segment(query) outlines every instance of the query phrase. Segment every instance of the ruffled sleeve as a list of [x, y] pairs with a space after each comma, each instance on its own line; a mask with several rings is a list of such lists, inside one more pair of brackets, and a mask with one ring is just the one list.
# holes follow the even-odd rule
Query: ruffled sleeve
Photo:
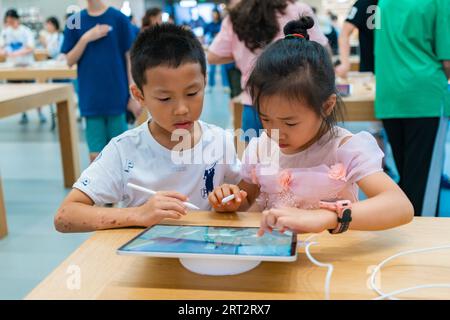
[[356, 183], [365, 177], [375, 173], [383, 171], [382, 166], [382, 161], [384, 154], [378, 145], [374, 137], [367, 132], [364, 131], [354, 135], [347, 141], [337, 149], [337, 162], [342, 163], [346, 170], [346, 180], [351, 183]]

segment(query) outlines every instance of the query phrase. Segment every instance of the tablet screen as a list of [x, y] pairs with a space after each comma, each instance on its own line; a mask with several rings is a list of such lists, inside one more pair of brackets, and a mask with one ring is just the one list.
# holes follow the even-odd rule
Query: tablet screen
[[242, 256], [257, 256], [288, 257], [296, 255], [296, 236], [289, 232], [282, 234], [278, 232], [266, 233], [261, 237], [256, 236], [258, 228], [224, 227], [194, 226], [175, 226], [157, 225], [146, 230], [121, 248], [118, 250], [124, 252], [171, 253], [194, 254], [212, 254]]
[[347, 97], [351, 95], [351, 85], [349, 84], [336, 84], [336, 88], [341, 97]]

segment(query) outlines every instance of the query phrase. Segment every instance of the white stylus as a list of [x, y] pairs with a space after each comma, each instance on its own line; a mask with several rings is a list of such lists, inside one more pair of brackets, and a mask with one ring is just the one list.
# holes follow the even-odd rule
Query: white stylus
[[[127, 186], [138, 191], [142, 191], [142, 192], [146, 193], [151, 196], [156, 195], [157, 192], [154, 191], [140, 186], [136, 185], [132, 183], [127, 183]], [[188, 208], [194, 210], [200, 210], [200, 208], [191, 203], [187, 202], [183, 202], [184, 205]]]
[[234, 199], [235, 199], [235, 195], [233, 194], [231, 195], [226, 197], [222, 199], [221, 203], [224, 204], [225, 204]]

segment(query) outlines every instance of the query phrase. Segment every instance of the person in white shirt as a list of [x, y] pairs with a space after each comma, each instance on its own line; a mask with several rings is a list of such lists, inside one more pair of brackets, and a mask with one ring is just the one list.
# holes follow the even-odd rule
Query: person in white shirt
[[[72, 190], [61, 205], [55, 217], [55, 228], [61, 232], [82, 232], [105, 229], [129, 227], [147, 227], [158, 223], [164, 219], [179, 219], [188, 213], [184, 202], [188, 201], [203, 210], [211, 210], [207, 195], [222, 183], [240, 182], [240, 162], [237, 157], [232, 134], [227, 134], [224, 129], [199, 121], [203, 106], [206, 82], [206, 58], [202, 45], [192, 32], [181, 26], [162, 24], [148, 29], [140, 34], [133, 45], [130, 55], [132, 76], [135, 83], [129, 85], [133, 96], [151, 115], [151, 119], [140, 126], [113, 138], [74, 185]], [[158, 192], [155, 196], [150, 197], [144, 193], [129, 187], [128, 182]], [[103, 205], [120, 202], [122, 208], [100, 207]]]
[[58, 58], [60, 54], [64, 38], [63, 34], [60, 29], [60, 25], [59, 20], [55, 17], [49, 17], [46, 21], [45, 28], [45, 32], [42, 33], [40, 37], [40, 41], [44, 48], [47, 50], [49, 58], [54, 59]]
[[[33, 31], [20, 23], [20, 18], [16, 10], [10, 9], [5, 14], [4, 23], [5, 21], [5, 28], [0, 35], [0, 55], [6, 56], [7, 62], [13, 64], [17, 67], [31, 65], [34, 61], [34, 57], [33, 53], [35, 45]], [[40, 123], [45, 123], [46, 119], [39, 108], [38, 111]], [[26, 113], [23, 113], [20, 123], [25, 124], [29, 122]], [[8, 81], [12, 83], [17, 81]]]

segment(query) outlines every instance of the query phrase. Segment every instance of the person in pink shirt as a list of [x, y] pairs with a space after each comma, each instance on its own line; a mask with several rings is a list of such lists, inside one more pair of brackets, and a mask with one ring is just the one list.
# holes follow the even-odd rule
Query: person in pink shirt
[[[242, 74], [241, 85], [244, 88], [257, 57], [268, 44], [283, 37], [283, 28], [289, 21], [297, 19], [301, 16], [309, 16], [316, 19], [312, 10], [308, 5], [293, 0], [246, 0], [239, 2], [231, 8], [229, 15], [223, 21], [220, 31], [209, 48], [207, 57], [209, 64], [226, 64], [234, 61]], [[249, 137], [258, 136], [262, 126], [248, 92], [243, 92], [242, 100], [244, 107], [242, 118], [242, 128], [246, 134], [247, 142]], [[314, 27], [308, 31], [311, 40], [315, 41], [328, 48], [330, 52], [327, 39], [316, 23]], [[256, 130], [253, 134], [249, 129]]]
[[[381, 230], [395, 227], [412, 221], [414, 208], [404, 193], [394, 181], [383, 172], [381, 164], [383, 155], [374, 138], [367, 131], [353, 134], [337, 125], [337, 121], [342, 118], [342, 103], [338, 97], [336, 89], [334, 68], [330, 57], [323, 46], [311, 40], [307, 32], [314, 24], [314, 19], [305, 16], [288, 23], [284, 28], [285, 37], [268, 46], [259, 57], [247, 83], [252, 99], [265, 129], [260, 136], [251, 140], [243, 155], [241, 171], [241, 180], [238, 185], [223, 184], [209, 194], [209, 201], [217, 212], [248, 211], [263, 212], [259, 234], [277, 229], [281, 232], [288, 230], [297, 233], [318, 233], [327, 230], [334, 234], [343, 232], [349, 229], [360, 230]], [[368, 198], [359, 202], [359, 188]], [[222, 199], [231, 196], [235, 197], [227, 202]]]

